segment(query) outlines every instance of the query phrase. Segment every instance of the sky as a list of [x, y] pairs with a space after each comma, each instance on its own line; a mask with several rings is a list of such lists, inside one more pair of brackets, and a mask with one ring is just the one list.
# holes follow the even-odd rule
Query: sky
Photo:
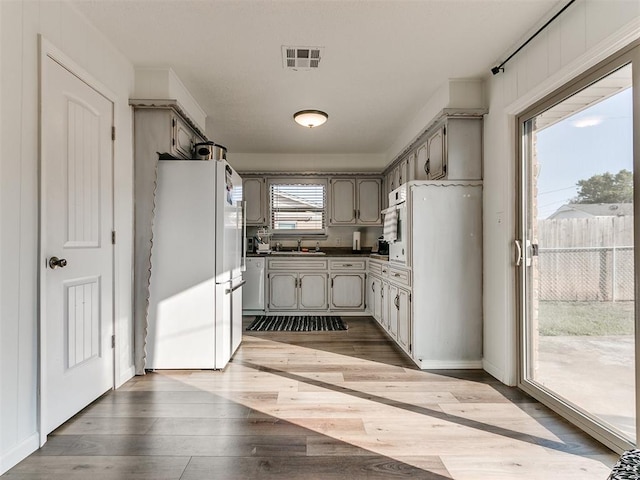
[[621, 92], [565, 119], [537, 133], [537, 148], [540, 167], [538, 179], [538, 218], [546, 218], [577, 195], [577, 182], [597, 174], [608, 172], [615, 174], [622, 169], [633, 171], [632, 118], [632, 90], [629, 88]]

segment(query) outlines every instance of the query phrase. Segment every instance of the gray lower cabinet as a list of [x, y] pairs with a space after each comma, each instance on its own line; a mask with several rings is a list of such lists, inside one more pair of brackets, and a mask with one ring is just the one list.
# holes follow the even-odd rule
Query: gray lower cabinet
[[299, 289], [300, 293], [299, 308], [302, 310], [326, 310], [328, 307], [327, 282], [327, 273], [299, 273]]
[[366, 303], [367, 259], [362, 257], [286, 258], [269, 258], [267, 262], [267, 311], [272, 312], [348, 312], [365, 311]]
[[390, 283], [388, 289], [388, 329], [389, 333], [406, 352], [410, 353], [410, 306], [411, 292], [408, 290], [397, 285]]
[[269, 273], [268, 277], [269, 293], [269, 309], [277, 311], [291, 310], [302, 311], [311, 311], [326, 310], [328, 306], [327, 283], [327, 273], [322, 273], [308, 272], [304, 273], [290, 272], [279, 272], [277, 273]]
[[402, 288], [398, 288], [397, 296], [394, 300], [394, 305], [397, 312], [396, 314], [398, 318], [397, 342], [406, 352], [411, 353], [411, 305], [411, 293], [409, 290]]
[[298, 310], [298, 277], [297, 273], [285, 272], [280, 273], [268, 273], [269, 300], [268, 305], [269, 309], [278, 310]]
[[331, 303], [330, 308], [333, 310], [364, 310], [365, 304], [365, 273], [343, 273], [331, 273]]
[[370, 260], [369, 267], [368, 295], [371, 299], [369, 310], [373, 317], [385, 330], [390, 337], [406, 352], [411, 356], [412, 346], [412, 340], [411, 274], [410, 270], [396, 266], [390, 266], [388, 262], [376, 260]]

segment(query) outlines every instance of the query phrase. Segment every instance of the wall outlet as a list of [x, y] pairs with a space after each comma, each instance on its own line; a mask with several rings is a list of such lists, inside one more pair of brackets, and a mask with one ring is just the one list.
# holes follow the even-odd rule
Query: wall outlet
[[342, 238], [338, 237], [336, 239], [336, 246], [340, 246], [341, 244], [341, 239]]

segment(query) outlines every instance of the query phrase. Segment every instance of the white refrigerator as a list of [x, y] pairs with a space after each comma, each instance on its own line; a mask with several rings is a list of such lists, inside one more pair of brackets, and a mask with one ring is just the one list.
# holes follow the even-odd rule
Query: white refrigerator
[[226, 161], [197, 161], [161, 160], [158, 165], [153, 236], [147, 341], [147, 369], [223, 369], [240, 344], [242, 336], [242, 292], [245, 251], [243, 244], [245, 236], [244, 209], [241, 178]]

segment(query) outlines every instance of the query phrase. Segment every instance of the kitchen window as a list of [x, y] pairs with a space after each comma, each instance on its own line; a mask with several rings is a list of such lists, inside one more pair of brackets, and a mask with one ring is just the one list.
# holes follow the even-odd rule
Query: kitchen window
[[272, 179], [269, 183], [269, 196], [270, 226], [273, 233], [288, 235], [326, 235], [326, 214], [327, 182], [323, 179]]

